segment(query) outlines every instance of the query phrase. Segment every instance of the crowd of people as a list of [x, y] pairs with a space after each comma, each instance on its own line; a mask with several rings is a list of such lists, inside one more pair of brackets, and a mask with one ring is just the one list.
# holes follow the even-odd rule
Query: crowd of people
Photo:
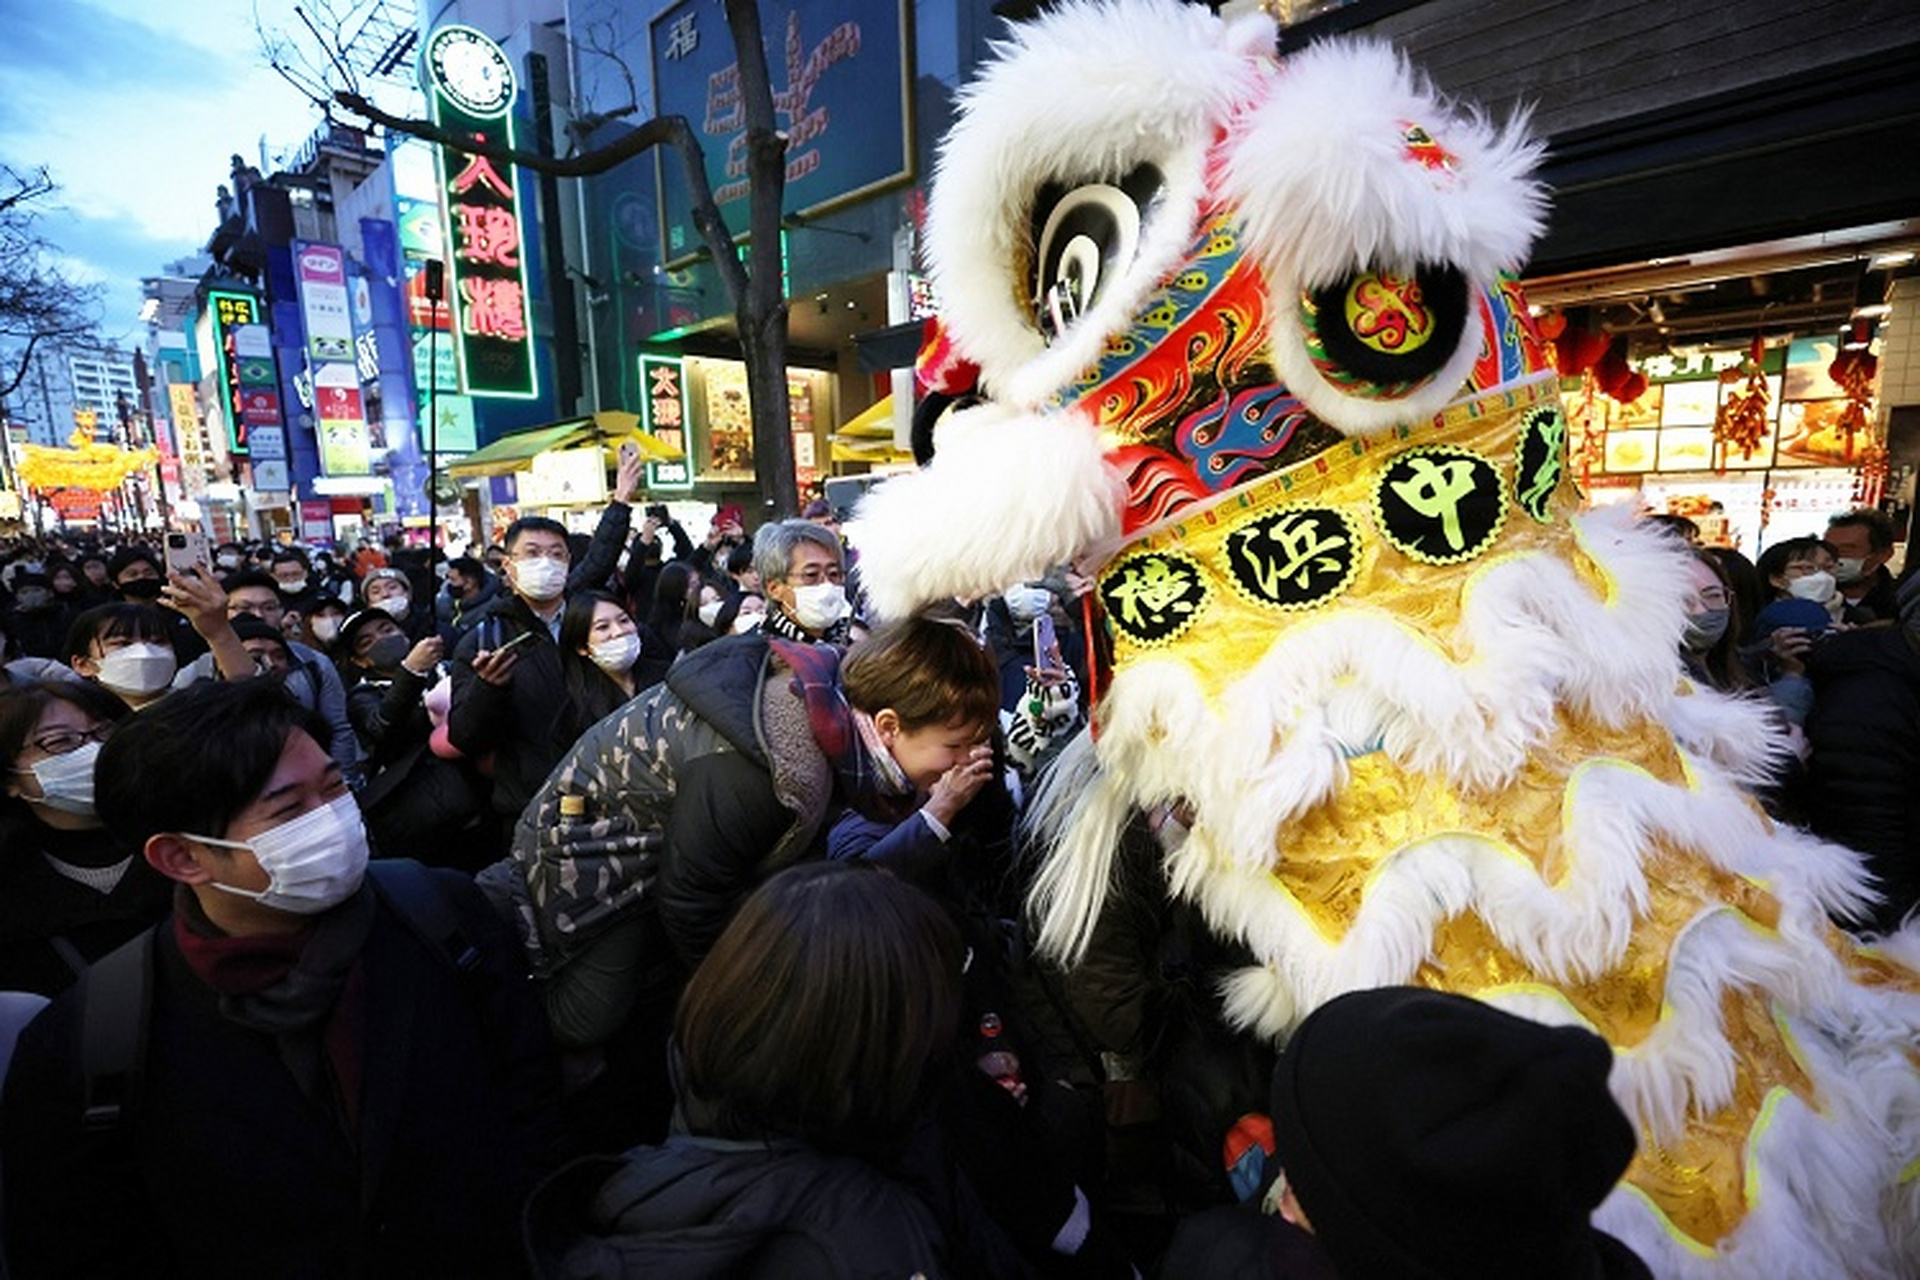
[[[722, 508], [697, 543], [664, 507], [634, 508], [639, 469], [628, 463], [590, 536], [532, 515], [448, 561], [402, 546], [221, 543], [206, 565], [179, 565], [138, 539], [22, 538], [1, 544], [0, 1042], [17, 1036], [0, 1109], [0, 1199], [11, 1275], [1169, 1275], [1646, 1274], [1636, 1258], [1587, 1223], [1633, 1154], [1633, 1132], [1607, 1092], [1608, 1048], [1588, 1033], [1534, 1026], [1459, 997], [1393, 989], [1341, 997], [1309, 1017], [1283, 1053], [1230, 1035], [1206, 1011], [1215, 940], [1139, 876], [1076, 971], [1049, 971], [1024, 950], [1020, 811], [1031, 782], [1088, 715], [1088, 580], [1069, 569], [945, 611], [870, 626], [859, 605], [858, 564], [823, 503], [747, 534], [739, 508]], [[1920, 586], [1891, 578], [1892, 528], [1877, 511], [1852, 511], [1759, 557], [1693, 546], [1677, 675], [1776, 705], [1783, 755], [1797, 762], [1767, 804], [1868, 856], [1886, 899], [1862, 930], [1894, 928], [1920, 898]], [[1486, 1169], [1446, 1171], [1424, 1135], [1464, 1124]], [[1136, 822], [1117, 864], [1141, 863], [1178, 806]], [[1465, 1177], [1527, 1211], [1477, 1215]], [[1511, 1086], [1482, 1097], [1489, 1062]]]
[[1882, 896], [1871, 915], [1844, 923], [1879, 933], [1896, 929], [1920, 902], [1920, 698], [1920, 576], [1909, 569], [1897, 582], [1889, 568], [1896, 545], [1894, 525], [1882, 511], [1868, 508], [1833, 514], [1823, 536], [1796, 536], [1772, 542], [1754, 562], [1729, 547], [1696, 547], [1697, 532], [1684, 519], [1670, 519], [1669, 530], [1690, 544], [1692, 577], [1681, 656], [1690, 675], [1708, 688], [1765, 696], [1776, 710], [1784, 770], [1765, 800], [1773, 814], [1864, 854]]

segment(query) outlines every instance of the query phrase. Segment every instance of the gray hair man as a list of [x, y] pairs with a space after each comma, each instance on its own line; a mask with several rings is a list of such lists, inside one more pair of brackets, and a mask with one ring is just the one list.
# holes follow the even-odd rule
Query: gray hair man
[[771, 635], [801, 642], [847, 645], [853, 637], [853, 609], [845, 589], [845, 557], [840, 541], [832, 531], [807, 519], [792, 519], [763, 525], [753, 543], [754, 563], [770, 605], [762, 630]]

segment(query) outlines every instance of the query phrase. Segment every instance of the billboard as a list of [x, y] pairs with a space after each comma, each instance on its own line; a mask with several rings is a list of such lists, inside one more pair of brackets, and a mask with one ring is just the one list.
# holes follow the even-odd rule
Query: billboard
[[[912, 175], [910, 118], [911, 50], [906, 40], [907, 10], [904, 0], [773, 0], [760, 6], [774, 100], [774, 127], [788, 136], [785, 211], [806, 218], [904, 181]], [[708, 181], [719, 208], [736, 234], [746, 228], [746, 122], [736, 59], [722, 6], [714, 0], [678, 0], [652, 20], [650, 43], [657, 116], [677, 114], [691, 122], [704, 154]], [[677, 154], [657, 149], [662, 256], [669, 265], [681, 264], [704, 247], [691, 215], [688, 189]]]
[[345, 255], [340, 246], [295, 240], [293, 248], [297, 288], [306, 335], [306, 354], [309, 365], [354, 359], [354, 330]]
[[[641, 415], [643, 429], [684, 454], [687, 440], [687, 397], [684, 365], [679, 358], [649, 355], [639, 357], [640, 380], [642, 388]], [[694, 487], [690, 463], [683, 457], [680, 461], [647, 465], [647, 486], [649, 490], [686, 490]]]
[[357, 370], [352, 364], [331, 363], [319, 367], [314, 376], [313, 397], [321, 466], [327, 477], [364, 476], [371, 474], [371, 445]]
[[213, 328], [213, 344], [221, 364], [222, 382], [225, 388], [223, 406], [230, 452], [245, 453], [248, 447], [242, 400], [242, 387], [275, 388], [277, 380], [270, 342], [263, 343], [250, 334], [242, 338], [243, 331], [254, 330], [264, 337], [261, 302], [252, 295], [216, 290], [207, 295]]

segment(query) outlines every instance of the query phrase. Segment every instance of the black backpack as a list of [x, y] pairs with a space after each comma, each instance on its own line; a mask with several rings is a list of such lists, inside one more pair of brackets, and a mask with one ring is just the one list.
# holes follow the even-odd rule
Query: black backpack
[[[82, 1125], [89, 1132], [106, 1132], [118, 1127], [137, 1097], [145, 1057], [155, 961], [155, 931], [148, 930], [98, 961], [85, 972], [78, 983], [81, 1008]], [[429, 949], [460, 973], [471, 973], [481, 962], [480, 949], [467, 937], [454, 906], [429, 869], [414, 861], [395, 859], [370, 862], [367, 873], [378, 894]]]

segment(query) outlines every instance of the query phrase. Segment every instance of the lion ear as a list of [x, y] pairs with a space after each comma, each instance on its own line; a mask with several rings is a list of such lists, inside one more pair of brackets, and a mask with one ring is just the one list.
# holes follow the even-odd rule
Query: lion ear
[[1441, 100], [1386, 44], [1331, 41], [1289, 58], [1230, 145], [1222, 186], [1241, 216], [1248, 251], [1261, 265], [1276, 303], [1274, 355], [1286, 382], [1318, 416], [1342, 430], [1361, 433], [1435, 412], [1458, 395], [1480, 352], [1482, 334], [1473, 317], [1479, 295], [1497, 290], [1501, 274], [1522, 264], [1543, 225], [1546, 195], [1533, 176], [1544, 146], [1528, 134], [1524, 117], [1501, 128]]

